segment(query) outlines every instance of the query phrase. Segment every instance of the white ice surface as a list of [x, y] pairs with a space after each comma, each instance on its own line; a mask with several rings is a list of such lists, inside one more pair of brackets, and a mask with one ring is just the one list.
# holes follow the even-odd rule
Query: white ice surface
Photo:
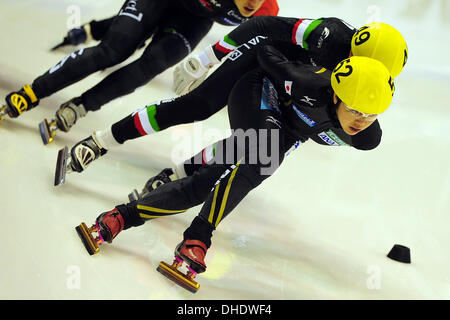
[[[0, 124], [0, 224], [0, 299], [450, 299], [450, 200], [450, 118], [448, 95], [450, 81], [449, 48], [450, 1], [427, 0], [395, 1], [318, 0], [314, 1], [280, 0], [280, 15], [302, 17], [337, 16], [356, 26], [375, 20], [391, 23], [403, 33], [409, 45], [409, 61], [396, 83], [397, 90], [392, 106], [380, 119], [383, 131], [383, 140], [378, 148], [370, 152], [319, 146], [310, 141], [288, 157], [279, 171], [245, 199], [220, 225], [213, 238], [213, 245], [206, 258], [208, 271], [198, 277], [202, 288], [195, 296], [174, 284], [155, 271], [160, 260], [171, 261], [174, 247], [182, 239], [182, 233], [199, 211], [196, 207], [182, 215], [150, 222], [121, 233], [111, 245], [102, 245], [100, 254], [93, 256], [87, 254], [74, 229], [82, 220], [90, 224], [99, 214], [127, 201], [127, 195], [134, 188], [141, 189], [146, 180], [163, 168], [171, 165], [172, 152], [181, 142], [175, 138], [185, 132], [194, 146], [183, 144], [195, 152], [215, 138], [205, 136], [208, 128], [226, 133], [228, 119], [225, 109], [201, 124], [179, 126], [157, 134], [128, 142], [88, 168], [83, 174], [69, 175], [64, 186], [53, 188], [54, 167], [58, 149], [88, 136], [93, 130], [105, 128], [146, 103], [175, 96], [171, 90], [172, 68], [133, 94], [116, 100], [81, 120], [69, 134], [59, 134], [54, 144], [43, 146], [36, 125], [45, 118], [51, 118], [59, 105], [94, 85], [104, 77], [107, 72], [99, 72], [41, 101], [40, 106], [17, 119], [8, 119]], [[49, 52], [49, 48], [61, 40], [67, 30], [67, 22], [73, 22], [73, 5], [79, 5], [82, 23], [114, 14], [122, 4], [122, 0], [40, 0], [0, 0], [0, 96], [31, 82], [71, 51]], [[395, 243], [411, 248], [412, 264], [404, 264], [390, 260], [385, 256]], [[197, 48], [196, 53], [232, 29], [216, 25]]]

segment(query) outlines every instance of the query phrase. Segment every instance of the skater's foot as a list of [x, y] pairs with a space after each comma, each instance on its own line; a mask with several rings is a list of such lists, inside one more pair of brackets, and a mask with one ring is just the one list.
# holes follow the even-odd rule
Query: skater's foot
[[85, 116], [87, 112], [83, 105], [82, 106], [81, 98], [77, 97], [79, 98], [74, 98], [67, 102], [61, 105], [59, 110], [56, 113], [56, 122], [57, 126], [61, 131], [68, 132], [73, 125], [81, 118]]
[[18, 91], [9, 93], [5, 98], [6, 104], [6, 108], [4, 108], [3, 113], [7, 113], [10, 117], [15, 118], [21, 115], [22, 113], [31, 109], [38, 105], [39, 100], [30, 85], [26, 85]]
[[202, 241], [190, 239], [186, 239], [177, 246], [175, 250], [175, 256], [178, 256], [184, 260], [190, 267], [193, 270], [197, 273], [205, 272], [206, 268], [206, 265], [204, 260], [207, 252], [207, 247]]
[[109, 243], [112, 243], [112, 241], [124, 228], [125, 223], [122, 215], [117, 208], [115, 208], [108, 212], [102, 213], [96, 220], [97, 225], [101, 228], [99, 231], [103, 240]]
[[94, 134], [83, 140], [77, 143], [71, 150], [70, 157], [71, 155], [71, 161], [70, 165], [72, 170], [78, 172], [82, 172], [90, 163], [98, 158], [103, 155], [108, 151], [102, 147], [98, 142], [94, 132]]

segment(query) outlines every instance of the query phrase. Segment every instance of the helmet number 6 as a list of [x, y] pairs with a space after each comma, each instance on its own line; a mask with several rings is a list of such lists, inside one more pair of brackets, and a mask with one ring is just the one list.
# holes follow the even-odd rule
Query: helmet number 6
[[360, 28], [357, 32], [355, 36], [355, 45], [358, 46], [366, 42], [370, 37], [370, 33], [369, 31], [361, 32], [364, 30], [370, 28], [367, 26]]

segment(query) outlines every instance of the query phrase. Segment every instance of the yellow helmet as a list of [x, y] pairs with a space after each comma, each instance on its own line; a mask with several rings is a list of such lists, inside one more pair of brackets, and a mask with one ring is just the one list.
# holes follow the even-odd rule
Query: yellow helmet
[[338, 98], [350, 108], [366, 114], [378, 114], [383, 112], [390, 106], [395, 89], [394, 83], [390, 73], [383, 63], [377, 60], [371, 58], [359, 56], [354, 56], [344, 60], [339, 63], [333, 71], [331, 77], [331, 84], [334, 91]]
[[351, 48], [353, 55], [358, 56], [363, 56], [373, 58], [382, 62], [390, 72], [393, 78], [398, 76], [407, 62], [408, 54], [408, 50], [406, 42], [400, 32], [393, 27], [387, 24], [378, 22], [367, 24], [360, 28], [352, 37]]

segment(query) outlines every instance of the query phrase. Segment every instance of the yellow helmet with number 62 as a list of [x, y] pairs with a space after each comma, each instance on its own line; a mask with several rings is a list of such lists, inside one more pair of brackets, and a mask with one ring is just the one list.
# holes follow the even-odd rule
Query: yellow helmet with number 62
[[390, 105], [395, 89], [391, 74], [384, 64], [377, 60], [371, 58], [360, 56], [354, 56], [344, 60], [339, 63], [333, 71], [331, 77], [331, 84], [334, 91], [338, 98], [350, 108], [366, 114], [379, 114], [385, 111]]
[[363, 56], [375, 59], [381, 61], [388, 69], [394, 78], [400, 74], [407, 61], [408, 55], [408, 50], [406, 42], [400, 32], [393, 27], [387, 24], [378, 22], [367, 24], [360, 28], [352, 37], [351, 48], [353, 55], [358, 56]]

